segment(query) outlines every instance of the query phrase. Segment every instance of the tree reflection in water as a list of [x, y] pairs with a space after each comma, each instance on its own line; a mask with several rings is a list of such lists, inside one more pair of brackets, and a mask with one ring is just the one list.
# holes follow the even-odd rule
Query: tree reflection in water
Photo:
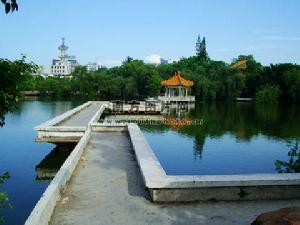
[[5, 124], [4, 120], [5, 120], [4, 116], [0, 114], [0, 127], [4, 126], [4, 122]]
[[[3, 209], [8, 206], [8, 207], [12, 208], [12, 205], [10, 203], [9, 198], [6, 192], [0, 192], [0, 212], [1, 214], [1, 209]], [[4, 183], [6, 180], [10, 178], [10, 174], [7, 172], [6, 172], [2, 175], [0, 175], [0, 185]], [[0, 213], [0, 224], [4, 222], [4, 218], [3, 218]]]
[[[140, 125], [141, 129], [146, 133], [158, 134], [162, 134], [170, 132], [175, 132], [184, 137], [193, 138], [193, 159], [201, 161], [209, 154], [205, 148], [206, 141], [213, 139], [220, 140], [226, 135], [236, 138], [236, 143], [241, 143], [250, 144], [255, 141], [258, 137], [262, 136], [263, 140], [273, 142], [285, 142], [289, 140], [294, 143], [294, 148], [289, 152], [290, 162], [276, 161], [276, 171], [274, 165], [276, 159], [284, 160], [286, 158], [275, 158], [270, 167], [274, 168], [274, 172], [300, 172], [299, 165], [299, 146], [295, 144], [300, 137], [300, 128], [299, 105], [281, 104], [268, 106], [259, 104], [249, 103], [215, 102], [217, 103], [199, 103], [195, 104], [195, 108], [185, 113], [180, 113], [180, 117], [177, 111], [170, 110], [165, 117], [172, 118], [172, 120], [188, 118], [192, 120], [199, 119], [204, 122], [200, 125], [181, 124], [181, 126], [175, 126], [171, 124], [151, 125]], [[259, 148], [262, 146], [256, 146]]]
[[300, 172], [300, 151], [299, 140], [295, 140], [297, 141], [290, 141], [288, 144], [289, 148], [290, 146], [290, 151], [288, 152], [289, 160], [287, 161], [276, 160], [275, 164], [276, 168], [276, 170], [280, 173], [296, 173]]

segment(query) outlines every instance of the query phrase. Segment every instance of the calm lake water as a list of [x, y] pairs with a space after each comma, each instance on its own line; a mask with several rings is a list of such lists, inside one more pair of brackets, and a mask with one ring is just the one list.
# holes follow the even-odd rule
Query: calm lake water
[[0, 175], [8, 171], [11, 177], [0, 187], [0, 191], [6, 191], [9, 196], [13, 209], [5, 209], [0, 212], [4, 219], [3, 225], [23, 225], [26, 219], [48, 185], [51, 174], [55, 173], [69, 153], [68, 148], [63, 151], [58, 151], [53, 144], [35, 142], [35, 133], [33, 127], [37, 125], [77, 106], [81, 102], [59, 101], [61, 102], [51, 101], [23, 101], [15, 111], [6, 115], [5, 118], [6, 125], [0, 128]]
[[[271, 173], [286, 172], [300, 172], [300, 147], [298, 143], [300, 136], [300, 121], [299, 106], [287, 105], [276, 106], [272, 107], [268, 106], [259, 106], [252, 103], [216, 103], [214, 104], [198, 104], [189, 112], [181, 116], [181, 124], [163, 125], [142, 126], [142, 129], [152, 148], [162, 165], [168, 175], [201, 175], [234, 174]], [[195, 120], [202, 120], [202, 125], [183, 125]], [[171, 114], [171, 116], [167, 116], [168, 121], [172, 118], [176, 118], [176, 113]]]
[[[167, 174], [175, 175], [214, 174], [277, 173], [279, 168], [275, 164], [276, 160], [280, 160], [281, 170], [289, 169], [293, 170], [295, 162], [290, 165], [283, 162], [290, 160], [288, 153], [295, 147], [300, 135], [300, 124], [299, 107], [293, 106], [265, 107], [242, 103], [226, 104], [216, 103], [218, 104], [198, 104], [191, 111], [180, 116], [186, 123], [194, 119], [203, 120], [203, 125], [184, 125], [180, 126], [174, 125], [165, 125], [141, 126], [144, 132]], [[11, 177], [0, 187], [0, 191], [7, 191], [14, 209], [6, 209], [1, 212], [5, 220], [4, 225], [16, 225], [23, 224], [49, 183], [51, 178], [56, 172], [73, 147], [69, 146], [59, 150], [55, 145], [46, 143], [35, 143], [35, 134], [33, 127], [82, 103], [69, 101], [23, 101], [15, 111], [6, 115], [6, 125], [0, 129], [0, 173], [9, 172]], [[174, 118], [175, 112], [166, 118]], [[299, 152], [298, 147], [294, 153]]]

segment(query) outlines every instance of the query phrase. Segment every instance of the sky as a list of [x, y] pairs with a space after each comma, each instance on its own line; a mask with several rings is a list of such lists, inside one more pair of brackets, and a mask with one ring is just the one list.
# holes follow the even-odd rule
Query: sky
[[4, 8], [0, 9], [0, 24], [1, 28], [0, 45], [0, 58], [19, 59], [22, 53], [30, 60], [49, 69], [52, 59], [58, 57], [59, 53], [57, 49], [62, 37], [66, 37], [66, 43], [69, 48], [68, 54], [76, 56], [79, 63], [98, 62], [108, 67], [118, 65], [128, 56], [144, 60], [148, 62], [156, 62], [160, 57], [166, 59], [177, 59], [190, 56], [195, 54], [195, 45], [198, 35], [206, 37], [208, 55], [211, 59], [229, 62], [240, 54], [253, 54], [255, 58], [263, 64], [291, 62], [300, 64], [300, 0], [294, 0], [139, 0], [41, 0], [19, 0], [19, 11], [8, 15], [4, 14]]

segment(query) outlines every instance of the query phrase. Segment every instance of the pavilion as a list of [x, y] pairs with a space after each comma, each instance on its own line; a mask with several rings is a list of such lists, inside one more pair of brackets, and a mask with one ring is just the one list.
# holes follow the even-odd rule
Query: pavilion
[[194, 82], [189, 80], [184, 79], [181, 75], [179, 71], [177, 72], [175, 72], [175, 73], [170, 79], [161, 81], [161, 85], [166, 87], [165, 88], [165, 92], [164, 96], [159, 96], [158, 99], [166, 103], [188, 102], [195, 102], [195, 96], [191, 96], [191, 88], [194, 84]]

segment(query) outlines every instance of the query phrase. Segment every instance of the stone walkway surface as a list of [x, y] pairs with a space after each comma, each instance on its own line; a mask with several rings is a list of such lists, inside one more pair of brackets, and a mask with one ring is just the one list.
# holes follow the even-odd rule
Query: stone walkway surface
[[75, 127], [81, 127], [79, 126], [85, 127], [96, 113], [99, 109], [102, 103], [100, 102], [95, 103], [95, 102], [90, 105], [72, 116], [66, 120], [56, 125], [56, 126]]
[[284, 207], [300, 205], [300, 200], [286, 201], [224, 202], [191, 203], [173, 204], [159, 204], [150, 202], [148, 194], [144, 187], [138, 168], [129, 138], [126, 133], [97, 133], [93, 132], [92, 138], [85, 151], [73, 175], [69, 185], [61, 200], [57, 205], [50, 223], [52, 225], [107, 225], [120, 224], [124, 225], [163, 224], [220, 225], [248, 225], [262, 212], [278, 209]]

